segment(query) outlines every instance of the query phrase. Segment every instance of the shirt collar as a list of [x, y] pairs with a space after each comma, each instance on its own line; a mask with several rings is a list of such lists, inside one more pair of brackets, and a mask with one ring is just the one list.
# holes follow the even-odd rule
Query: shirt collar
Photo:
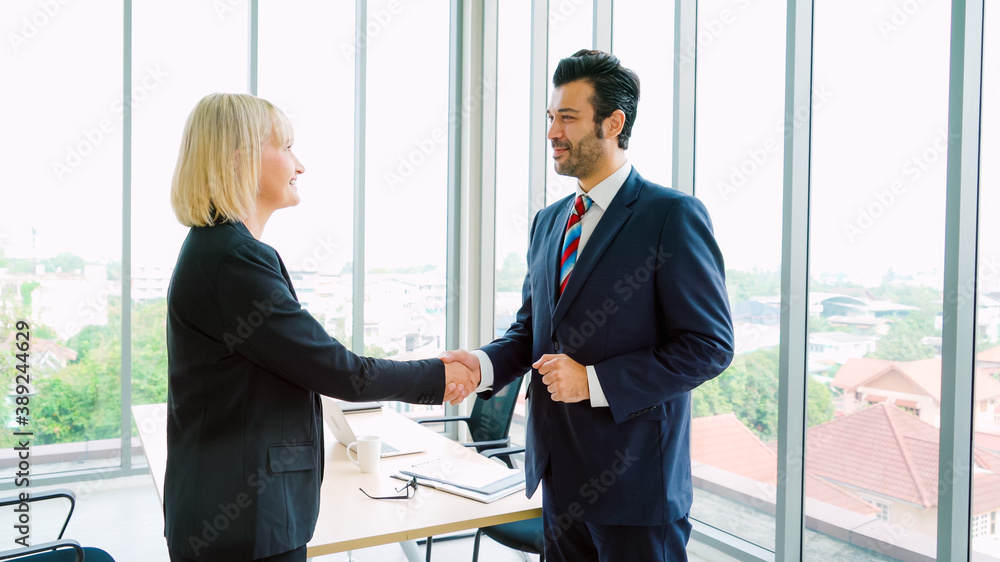
[[[590, 190], [587, 194], [592, 200], [594, 204], [599, 206], [602, 210], [606, 210], [630, 174], [632, 169], [631, 165], [627, 160], [618, 169]], [[577, 195], [583, 195], [584, 193], [581, 187], [577, 183], [576, 192]]]

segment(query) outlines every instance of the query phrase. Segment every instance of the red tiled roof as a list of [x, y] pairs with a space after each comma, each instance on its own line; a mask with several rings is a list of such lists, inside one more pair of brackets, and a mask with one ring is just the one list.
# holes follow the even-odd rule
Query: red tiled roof
[[[777, 455], [751, 431], [738, 420], [733, 413], [692, 418], [692, 459], [754, 480], [774, 486], [777, 480]], [[813, 476], [806, 474], [806, 496], [865, 515], [874, 515], [878, 509], [844, 490]]]
[[972, 513], [974, 516], [996, 510], [1000, 503], [1000, 474], [994, 473], [975, 473], [973, 477], [973, 508]]
[[977, 354], [977, 360], [981, 361], [992, 362], [1000, 362], [1000, 345], [992, 348], [982, 351]]
[[[934, 427], [892, 405], [878, 404], [807, 430], [806, 469], [806, 496], [862, 514], [875, 514], [876, 509], [837, 484], [869, 491], [926, 507], [937, 506], [938, 479], [939, 431]], [[774, 444], [765, 444], [731, 413], [692, 419], [692, 459], [771, 485], [776, 484], [777, 458]], [[989, 451], [977, 442], [974, 452], [975, 472], [974, 514], [1000, 509], [1000, 454]], [[979, 441], [984, 434], [980, 432], [975, 435]]]
[[[836, 372], [832, 385], [850, 392], [861, 386], [879, 388], [878, 380], [894, 372], [908, 379], [926, 395], [931, 397], [940, 404], [941, 396], [941, 358], [936, 358], [905, 362], [866, 358], [851, 358]], [[981, 369], [977, 368], [975, 381], [977, 400], [1000, 396], [1000, 383]]]
[[719, 468], [742, 475], [757, 481], [774, 485], [776, 481], [777, 467], [777, 456], [750, 430], [739, 421], [733, 413], [692, 418], [692, 459]]
[[882, 404], [874, 406], [809, 429], [807, 433], [807, 471], [825, 479], [867, 490], [927, 507], [937, 505], [937, 429], [894, 407]]

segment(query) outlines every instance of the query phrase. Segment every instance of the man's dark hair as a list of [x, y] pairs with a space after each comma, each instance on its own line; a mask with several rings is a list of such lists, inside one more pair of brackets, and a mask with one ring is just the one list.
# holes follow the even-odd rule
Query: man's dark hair
[[557, 87], [579, 80], [587, 80], [594, 89], [594, 95], [589, 99], [595, 111], [595, 120], [598, 138], [603, 138], [600, 124], [616, 110], [621, 110], [625, 115], [625, 121], [621, 132], [618, 137], [618, 146], [626, 150], [636, 115], [640, 89], [639, 77], [633, 71], [623, 66], [616, 56], [602, 51], [583, 49], [560, 61], [553, 75], [553, 86]]

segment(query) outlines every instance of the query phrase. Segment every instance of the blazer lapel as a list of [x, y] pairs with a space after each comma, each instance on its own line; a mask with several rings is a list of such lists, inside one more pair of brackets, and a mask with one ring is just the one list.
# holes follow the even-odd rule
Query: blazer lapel
[[564, 293], [559, 297], [552, 315], [552, 325], [553, 332], [610, 244], [632, 213], [630, 206], [637, 198], [642, 179], [634, 168], [605, 212], [593, 233], [591, 235], [570, 276]]

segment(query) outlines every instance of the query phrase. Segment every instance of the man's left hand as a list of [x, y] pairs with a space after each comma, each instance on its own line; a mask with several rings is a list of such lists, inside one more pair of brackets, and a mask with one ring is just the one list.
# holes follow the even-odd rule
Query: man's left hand
[[588, 377], [586, 367], [578, 363], [565, 354], [544, 354], [532, 365], [542, 376], [542, 382], [546, 385], [553, 401], [572, 403], [583, 401], [590, 398]]

